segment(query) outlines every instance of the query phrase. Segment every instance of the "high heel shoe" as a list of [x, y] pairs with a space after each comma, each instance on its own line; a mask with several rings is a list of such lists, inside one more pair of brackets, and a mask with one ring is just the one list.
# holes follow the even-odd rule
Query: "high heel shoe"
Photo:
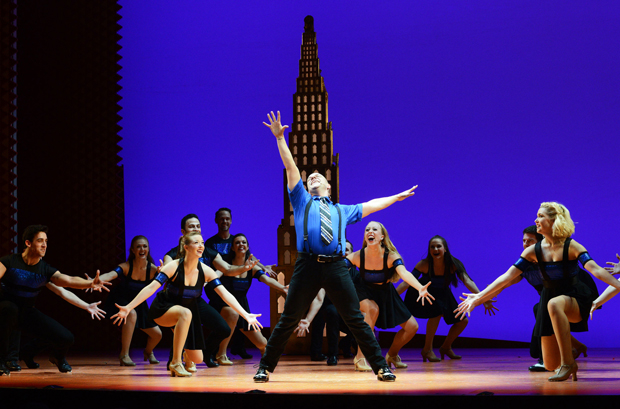
[[131, 359], [128, 354], [124, 355], [119, 355], [120, 366], [128, 366], [132, 367], [137, 365], [131, 360]]
[[438, 362], [442, 361], [438, 358], [436, 356], [432, 350], [426, 351], [422, 350], [421, 353], [421, 354], [423, 358], [423, 362], [427, 362], [427, 360], [430, 362]]
[[170, 363], [170, 373], [171, 377], [191, 377], [192, 375], [193, 374], [187, 371], [186, 370], [181, 362], [178, 363], [174, 364]]
[[149, 361], [149, 364], [159, 364], [159, 362], [154, 355], [154, 354], [152, 351], [149, 353], [148, 354], [146, 350], [143, 351], [144, 361]]
[[229, 360], [229, 359], [226, 354], [222, 354], [224, 355], [216, 356], [216, 362], [220, 365], [226, 366], [230, 366], [233, 365], [233, 362]]
[[388, 352], [385, 357], [386, 361], [390, 367], [390, 364], [394, 365], [394, 369], [395, 368], [403, 369], [408, 367], [408, 365], [402, 362], [402, 361], [399, 355], [394, 356], [390, 356]]
[[361, 359], [354, 360], [355, 370], [357, 371], [364, 372], [368, 372], [372, 371], [372, 369], [367, 363], [366, 359], [364, 358], [359, 358]]
[[560, 366], [560, 368], [556, 371], [556, 375], [549, 377], [548, 380], [552, 382], [562, 381], [566, 380], [570, 377], [571, 373], [573, 377], [572, 380], [577, 382], [577, 373], [578, 367], [576, 362], [570, 365], [565, 364]]
[[462, 358], [462, 356], [458, 355], [455, 354], [451, 348], [447, 349], [444, 349], [440, 348], [439, 350], [440, 352], [441, 358], [443, 361], [444, 357], [444, 356], [448, 356], [451, 359], [455, 359], [457, 360]]
[[584, 357], [587, 357], [587, 346], [582, 344], [580, 347], [572, 349], [573, 358], [576, 359], [577, 359], [582, 353]]
[[193, 373], [197, 372], [196, 364], [188, 358], [187, 353], [185, 352], [183, 352], [183, 356], [185, 364], [185, 368], [188, 372], [192, 372]]

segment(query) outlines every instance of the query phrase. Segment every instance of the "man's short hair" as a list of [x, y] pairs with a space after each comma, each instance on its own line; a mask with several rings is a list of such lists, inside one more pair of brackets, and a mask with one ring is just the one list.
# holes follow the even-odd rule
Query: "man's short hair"
[[182, 218], [181, 225], [181, 229], [184, 230], [185, 230], [185, 226], [188, 219], [195, 218], [199, 220], [199, 217], [195, 214], [188, 214]]
[[26, 227], [22, 236], [24, 245], [26, 241], [30, 241], [32, 243], [37, 234], [41, 232], [45, 232], [47, 235], [48, 229], [48, 227], [43, 225], [33, 225]]
[[224, 207], [220, 208], [215, 212], [215, 219], [217, 219], [219, 213], [224, 211], [228, 212], [231, 216], [232, 218], [232, 214], [231, 209]]

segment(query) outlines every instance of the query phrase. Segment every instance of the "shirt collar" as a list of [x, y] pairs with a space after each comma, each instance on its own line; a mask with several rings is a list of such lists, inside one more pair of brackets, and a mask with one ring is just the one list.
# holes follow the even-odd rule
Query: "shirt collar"
[[329, 197], [327, 196], [322, 196], [324, 197], [318, 196], [312, 196], [312, 200], [318, 201], [323, 198], [325, 198], [326, 199], [328, 203], [333, 203]]

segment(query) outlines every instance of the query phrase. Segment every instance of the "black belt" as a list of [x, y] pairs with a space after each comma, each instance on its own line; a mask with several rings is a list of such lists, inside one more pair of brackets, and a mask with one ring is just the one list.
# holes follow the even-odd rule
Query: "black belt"
[[321, 255], [313, 254], [305, 252], [298, 252], [298, 257], [305, 259], [308, 259], [322, 263], [330, 263], [340, 261], [346, 258], [342, 255]]
[[568, 278], [564, 278], [559, 280], [546, 281], [543, 281], [543, 285], [545, 288], [552, 289], [562, 286], [572, 286], [576, 285], [579, 280], [577, 275]]

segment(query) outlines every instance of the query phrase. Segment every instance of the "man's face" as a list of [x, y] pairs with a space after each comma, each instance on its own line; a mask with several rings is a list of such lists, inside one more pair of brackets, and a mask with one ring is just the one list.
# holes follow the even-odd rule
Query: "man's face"
[[352, 243], [346, 242], [345, 252], [345, 256], [347, 256], [352, 253], [353, 253], [353, 249], [351, 244]]
[[215, 221], [218, 227], [218, 232], [228, 232], [231, 224], [231, 214], [227, 211], [219, 211], [215, 220]]
[[325, 196], [329, 195], [331, 187], [328, 182], [326, 178], [322, 175], [318, 173], [312, 173], [307, 179], [307, 188], [309, 193], [313, 195]]
[[523, 248], [525, 249], [537, 243], [537, 240], [535, 235], [531, 233], [524, 233], [523, 236]]
[[47, 247], [48, 240], [46, 232], [39, 232], [34, 238], [32, 242], [26, 240], [25, 243], [28, 248], [31, 255], [41, 257], [41, 258], [45, 256]]
[[185, 225], [185, 229], [182, 230], [183, 235], [184, 235], [190, 232], [194, 232], [195, 231], [200, 233], [201, 232], [201, 228], [200, 221], [196, 218], [191, 218], [186, 221]]

